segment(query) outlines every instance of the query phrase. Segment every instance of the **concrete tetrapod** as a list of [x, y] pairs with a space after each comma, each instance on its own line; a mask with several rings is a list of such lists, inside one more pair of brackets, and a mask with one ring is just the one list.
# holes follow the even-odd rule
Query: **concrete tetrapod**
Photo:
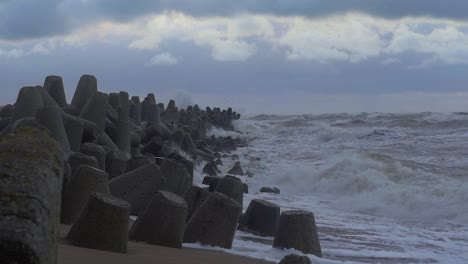
[[91, 143], [83, 143], [80, 148], [80, 152], [85, 155], [95, 157], [98, 163], [98, 167], [99, 169], [104, 171], [106, 166], [105, 159], [105, 151], [103, 147], [99, 145]]
[[242, 208], [243, 204], [243, 199], [244, 187], [241, 180], [239, 178], [232, 176], [228, 175], [220, 179], [214, 191], [217, 192], [224, 194], [230, 197], [236, 201], [241, 205]]
[[251, 201], [251, 202], [240, 222], [239, 229], [244, 231], [251, 232], [258, 235], [263, 236], [275, 236], [280, 216], [280, 209], [277, 205], [267, 201], [259, 199], [255, 199]]
[[61, 149], [56, 142], [43, 131], [30, 127], [21, 127], [0, 137], [0, 191], [0, 262], [7, 264], [19, 263], [26, 264], [57, 264], [57, 240], [60, 206], [60, 198], [63, 179], [63, 166]]
[[180, 161], [172, 159], [157, 159], [157, 164], [159, 164], [161, 170], [167, 181], [165, 185], [161, 189], [172, 192], [179, 195], [183, 196], [193, 184], [192, 183], [192, 178], [185, 164]]
[[131, 215], [139, 215], [151, 198], [161, 187], [165, 183], [165, 179], [159, 167], [154, 164], [149, 164], [115, 178], [109, 182], [109, 186], [111, 194], [130, 203], [131, 205]]
[[195, 212], [196, 212], [201, 205], [208, 197], [210, 193], [205, 189], [201, 187], [195, 186], [191, 186], [189, 190], [185, 194], [184, 198], [187, 203], [188, 208], [187, 213], [187, 222], [193, 214]]
[[185, 222], [187, 210], [187, 204], [183, 198], [170, 192], [164, 191], [158, 191], [153, 196], [132, 227], [129, 232], [129, 239], [132, 240], [146, 242], [150, 244], [177, 248], [181, 248], [184, 235]]
[[86, 205], [90, 194], [94, 192], [109, 193], [108, 180], [108, 174], [96, 168], [82, 164], [73, 176], [69, 184], [65, 186], [62, 199], [61, 222], [64, 224], [72, 224], [77, 220], [81, 212]]
[[93, 97], [97, 92], [97, 81], [95, 77], [91, 75], [82, 75], [80, 78], [79, 82], [75, 91], [71, 104], [73, 107], [79, 111], [84, 108], [89, 99], [89, 98], [93, 98]]
[[273, 247], [278, 248], [294, 248], [306, 254], [313, 254], [319, 257], [322, 257], [321, 248], [314, 215], [312, 212], [297, 210], [293, 210], [289, 211], [286, 211], [281, 214], [279, 224], [274, 240]]
[[78, 219], [73, 225], [66, 237], [69, 242], [75, 246], [116, 252], [121, 253], [126, 253], [127, 249], [130, 204], [124, 201], [107, 194], [99, 193], [91, 193], [86, 206]]
[[50, 97], [54, 99], [58, 106], [63, 107], [67, 105], [64, 89], [62, 78], [59, 76], [47, 76], [44, 81], [43, 88], [49, 93]]
[[192, 243], [201, 242], [199, 243], [230, 249], [233, 241], [235, 232], [242, 209], [240, 204], [231, 198], [223, 194], [217, 192], [213, 192], [209, 196], [187, 222], [184, 237], [184, 243]]

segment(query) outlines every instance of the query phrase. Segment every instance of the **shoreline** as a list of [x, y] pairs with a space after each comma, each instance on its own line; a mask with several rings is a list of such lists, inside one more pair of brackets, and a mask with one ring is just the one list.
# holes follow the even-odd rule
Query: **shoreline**
[[60, 238], [58, 242], [58, 264], [102, 264], [106, 263], [119, 264], [152, 264], [156, 263], [175, 264], [183, 263], [200, 264], [215, 264], [219, 263], [228, 264], [274, 264], [270, 262], [264, 260], [249, 258], [220, 251], [207, 249], [200, 249], [185, 247], [181, 249], [158, 246], [148, 244], [140, 242], [128, 241], [128, 250], [126, 254], [117, 253], [80, 247], [76, 247], [66, 242], [65, 237], [70, 226], [60, 225]]

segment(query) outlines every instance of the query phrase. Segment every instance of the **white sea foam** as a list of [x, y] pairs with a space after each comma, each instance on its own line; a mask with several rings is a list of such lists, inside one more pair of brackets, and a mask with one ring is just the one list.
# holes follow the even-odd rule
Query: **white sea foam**
[[[312, 210], [316, 216], [324, 255], [323, 259], [313, 258], [318, 263], [468, 263], [468, 200], [468, 119], [467, 114], [448, 114], [426, 113], [401, 115], [373, 113], [367, 114], [310, 115], [281, 117], [277, 116], [265, 116], [235, 122], [236, 129], [243, 132], [243, 137], [249, 140], [249, 147], [238, 149], [243, 169], [256, 173], [253, 178], [242, 178], [249, 184], [250, 194], [245, 196], [245, 208], [251, 199], [260, 198], [274, 202], [281, 206], [282, 210], [297, 209]], [[274, 250], [270, 245], [249, 240], [248, 235], [238, 231], [231, 253], [277, 261], [289, 251]], [[281, 189], [281, 195], [258, 193], [261, 186], [275, 186]], [[225, 159], [225, 166], [220, 168], [225, 172], [232, 166], [232, 161]], [[227, 135], [221, 131], [215, 131], [219, 135]], [[201, 183], [201, 173], [197, 178]]]

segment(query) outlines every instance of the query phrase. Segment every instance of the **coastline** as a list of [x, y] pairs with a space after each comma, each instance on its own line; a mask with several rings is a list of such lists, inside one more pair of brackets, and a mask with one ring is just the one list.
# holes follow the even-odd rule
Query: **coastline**
[[72, 246], [64, 238], [70, 226], [60, 225], [60, 236], [58, 250], [58, 264], [101, 264], [105, 263], [120, 264], [151, 264], [155, 263], [176, 264], [182, 263], [201, 264], [214, 264], [218, 263], [229, 264], [273, 264], [273, 262], [262, 260], [244, 257], [214, 250], [204, 249], [184, 248], [180, 249], [151, 245], [144, 243], [139, 243], [132, 241], [128, 241], [128, 250], [126, 254], [116, 253], [112, 252]]

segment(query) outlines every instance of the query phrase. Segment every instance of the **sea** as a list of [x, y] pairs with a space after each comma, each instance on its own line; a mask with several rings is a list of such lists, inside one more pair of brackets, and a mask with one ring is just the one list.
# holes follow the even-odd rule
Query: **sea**
[[[299, 115], [288, 116], [262, 115], [235, 121], [236, 132], [213, 129], [208, 134], [219, 136], [230, 136], [245, 139], [249, 145], [229, 154], [238, 154], [243, 170], [253, 173], [253, 177], [239, 176], [249, 186], [249, 194], [244, 195], [244, 211], [252, 199], [263, 199], [277, 204], [284, 210], [299, 209], [314, 212], [324, 258], [308, 255], [314, 263], [371, 263], [394, 264], [425, 263], [468, 264], [468, 113], [426, 113], [390, 114], [378, 113]], [[273, 237], [260, 237], [237, 230], [232, 249], [210, 248], [234, 254], [277, 262], [290, 253], [302, 254], [295, 250], [281, 250], [272, 247]], [[258, 192], [262, 186], [277, 187], [282, 191], [279, 195]], [[195, 172], [195, 184], [201, 185], [203, 177], [201, 172], [203, 164], [198, 165]], [[226, 174], [236, 160], [227, 158], [220, 169]], [[197, 244], [184, 244], [185, 247], [208, 248]]]

